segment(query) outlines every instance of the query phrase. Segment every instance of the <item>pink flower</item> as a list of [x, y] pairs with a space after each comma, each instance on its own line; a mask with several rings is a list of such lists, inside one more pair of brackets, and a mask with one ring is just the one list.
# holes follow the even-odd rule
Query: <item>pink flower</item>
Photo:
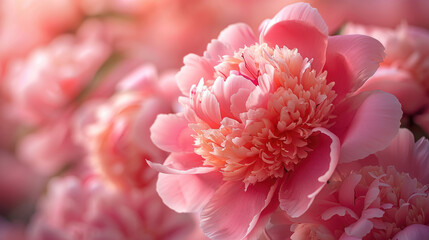
[[324, 233], [334, 239], [425, 239], [429, 237], [429, 221], [426, 217], [429, 213], [429, 181], [428, 166], [429, 140], [421, 138], [415, 145], [413, 134], [408, 130], [402, 128], [389, 147], [365, 159], [352, 164], [352, 166], [338, 166], [338, 171], [317, 198], [306, 214], [299, 219], [293, 221], [301, 223], [294, 227], [294, 233], [291, 239], [303, 239], [298, 236], [310, 233], [319, 237]]
[[94, 240], [125, 239], [185, 239], [195, 227], [191, 216], [183, 214], [178, 214], [164, 206], [156, 194], [154, 187], [149, 187], [144, 190], [126, 192], [119, 192], [107, 186], [96, 176], [89, 177], [83, 180], [72, 176], [52, 180], [48, 187], [47, 195], [41, 201], [29, 228], [29, 239], [37, 240], [88, 239]]
[[361, 91], [379, 89], [394, 94], [401, 103], [406, 123], [410, 128], [412, 124], [417, 123], [429, 133], [429, 31], [419, 28], [405, 25], [401, 25], [395, 30], [382, 28], [357, 26], [358, 25], [350, 25], [345, 29], [346, 33], [359, 33], [369, 35], [381, 41], [386, 48], [386, 57], [377, 71], [363, 86]]
[[[156, 172], [147, 166], [146, 159], [156, 162], [161, 163], [165, 160], [167, 154], [155, 146], [151, 141], [149, 129], [158, 114], [173, 112], [174, 103], [173, 96], [177, 96], [179, 91], [175, 83], [164, 85], [168, 79], [158, 79], [156, 70], [153, 66], [145, 65], [132, 73], [120, 83], [118, 93], [91, 110], [95, 112], [95, 119], [86, 127], [87, 135], [82, 141], [88, 143], [91, 162], [99, 173], [109, 182], [122, 189], [129, 189], [133, 187], [141, 188], [154, 181]], [[169, 92], [170, 96], [166, 96]]]
[[185, 65], [175, 77], [184, 96], [179, 99], [185, 109], [182, 113], [158, 116], [151, 130], [151, 138], [158, 147], [171, 153], [163, 165], [151, 163], [152, 167], [160, 171], [157, 190], [164, 202], [173, 209], [180, 212], [201, 212], [201, 228], [210, 239], [241, 239], [245, 237], [257, 236], [273, 211], [279, 206], [291, 216], [296, 217], [304, 213], [331, 176], [340, 158], [344, 163], [365, 157], [386, 147], [398, 130], [401, 112], [399, 103], [393, 96], [379, 91], [357, 94], [353, 92], [375, 72], [384, 55], [382, 45], [372, 38], [358, 35], [327, 37], [328, 28], [318, 12], [307, 4], [300, 3], [285, 7], [274, 18], [263, 22], [258, 42], [248, 26], [244, 24], [231, 25], [209, 44], [204, 56], [188, 55], [184, 58]]
[[28, 133], [22, 137], [16, 147], [17, 155], [37, 172], [45, 176], [49, 176], [55, 174], [65, 167], [70, 167], [81, 161], [84, 155], [83, 147], [77, 144], [73, 139], [72, 118], [71, 113], [67, 113], [54, 121]]
[[110, 49], [102, 40], [95, 37], [84, 36], [62, 35], [54, 40], [48, 46], [34, 50], [26, 59], [14, 61], [11, 65], [6, 77], [6, 90], [11, 96], [13, 105], [17, 108], [21, 115], [21, 119], [31, 124], [37, 124], [44, 123], [55, 120], [63, 115], [65, 111], [71, 107], [78, 96], [85, 88], [89, 84], [100, 67], [110, 54]]

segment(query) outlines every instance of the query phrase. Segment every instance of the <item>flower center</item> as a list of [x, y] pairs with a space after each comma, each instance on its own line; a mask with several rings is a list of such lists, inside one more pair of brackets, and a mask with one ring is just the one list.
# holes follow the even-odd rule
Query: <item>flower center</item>
[[[337, 94], [332, 89], [334, 83], [327, 83], [326, 72], [318, 73], [311, 68], [311, 61], [301, 56], [296, 49], [292, 50], [285, 47], [270, 48], [265, 44], [256, 44], [239, 50], [232, 56], [224, 56], [221, 62], [215, 68], [215, 80], [204, 80], [204, 86], [195, 86], [191, 92], [190, 107], [199, 119], [191, 122], [190, 126], [195, 132], [195, 152], [205, 159], [205, 165], [218, 167], [223, 174], [225, 180], [243, 180], [247, 185], [262, 181], [270, 177], [282, 177], [286, 172], [291, 171], [313, 150], [315, 142], [313, 129], [317, 127], [330, 127], [333, 123], [333, 102]], [[251, 82], [250, 86], [239, 90], [227, 98], [228, 104], [222, 105], [222, 100], [213, 88], [216, 81], [223, 81], [224, 89], [234, 85], [230, 82], [238, 78], [245, 79]], [[220, 115], [217, 119], [207, 117], [206, 110], [199, 104], [203, 98], [210, 95], [215, 97], [221, 107]]]

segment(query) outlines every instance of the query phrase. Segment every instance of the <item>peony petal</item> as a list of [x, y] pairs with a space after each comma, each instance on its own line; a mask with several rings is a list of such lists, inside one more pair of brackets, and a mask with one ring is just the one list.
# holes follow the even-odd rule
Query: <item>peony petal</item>
[[412, 133], [407, 129], [400, 129], [398, 133], [387, 148], [381, 151], [376, 153], [378, 160], [380, 165], [386, 168], [388, 166], [393, 165], [398, 172], [403, 172], [410, 173], [414, 171], [414, 165], [410, 164], [414, 157], [414, 137]]
[[292, 217], [299, 217], [309, 208], [316, 196], [321, 190], [333, 173], [338, 161], [340, 152], [340, 143], [338, 139], [334, 134], [327, 130], [322, 128], [315, 128], [313, 132], [320, 132], [318, 140], [319, 145], [312, 151], [306, 159], [302, 161], [289, 178], [285, 178], [286, 181], [282, 184], [279, 195], [280, 199], [280, 207], [288, 213]]
[[328, 39], [328, 29], [326, 24], [318, 12], [307, 3], [299, 3], [287, 6], [280, 11], [271, 21], [266, 23], [260, 36], [260, 42], [266, 42], [269, 46], [273, 47], [277, 45], [281, 47], [285, 46], [291, 49], [297, 48], [299, 52], [302, 56], [313, 60], [312, 66], [316, 71], [320, 72], [325, 63], [325, 58]]
[[157, 191], [165, 204], [172, 209], [178, 212], [199, 212], [207, 203], [212, 197], [216, 190], [222, 183], [222, 175], [217, 172], [210, 172], [212, 173], [193, 175], [184, 175], [166, 174], [160, 173], [158, 177], [157, 186]]
[[193, 152], [194, 148], [193, 146], [194, 140], [192, 136], [193, 132], [188, 126], [188, 122], [183, 115], [179, 114], [159, 114], [150, 129], [151, 135], [151, 139], [157, 146], [163, 150], [171, 152]]
[[413, 160], [414, 160], [414, 164], [411, 165], [414, 167], [412, 167], [414, 171], [408, 171], [411, 173], [415, 173], [411, 177], [416, 177], [419, 181], [420, 183], [425, 184], [429, 184], [429, 142], [427, 138], [422, 137], [421, 139], [416, 142], [415, 147], [415, 152], [414, 150], [415, 156]]
[[165, 156], [163, 151], [161, 154], [161, 150], [154, 145], [150, 138], [150, 129], [147, 127], [153, 125], [157, 115], [170, 112], [170, 106], [164, 101], [160, 98], [153, 97], [148, 99], [142, 103], [142, 105], [140, 109], [136, 115], [135, 126], [134, 124], [133, 134], [134, 134], [133, 138], [140, 149], [144, 152], [149, 153], [152, 158], [151, 160], [160, 159], [164, 160]]
[[399, 69], [393, 68], [391, 69], [381, 68], [377, 70], [374, 76], [369, 79], [358, 91], [359, 92], [377, 90], [381, 90], [388, 93], [395, 95], [398, 99], [402, 106], [402, 110], [407, 114], [414, 114], [419, 111], [422, 110], [428, 101], [429, 100], [426, 94], [426, 92], [417, 81], [416, 82], [409, 72], [403, 71]]
[[414, 240], [429, 239], [429, 226], [424, 225], [420, 224], [415, 224], [408, 226], [402, 230], [393, 237], [393, 240]]
[[370, 92], [365, 92], [351, 97], [336, 108], [334, 113], [338, 116], [336, 123], [330, 130], [340, 137], [341, 145], [341, 153], [340, 162], [344, 163], [360, 159], [381, 150], [385, 148], [396, 135], [399, 129], [402, 113], [399, 102], [393, 95], [379, 91], [374, 91]]
[[215, 171], [217, 169], [214, 167], [206, 167], [202, 165], [204, 160], [201, 156], [194, 153], [179, 153], [173, 152], [166, 159], [164, 164], [154, 163], [150, 161], [146, 161], [150, 167], [157, 171], [162, 173], [173, 174], [203, 174]]
[[345, 216], [346, 214], [350, 216], [352, 218], [357, 220], [358, 218], [357, 214], [351, 209], [343, 206], [336, 206], [328, 209], [322, 213], [321, 218], [326, 221], [337, 215], [340, 216]]
[[211, 239], [233, 240], [242, 239], [251, 231], [261, 213], [270, 202], [277, 185], [272, 181], [261, 182], [250, 186], [245, 191], [245, 186], [243, 182], [239, 181], [230, 181], [224, 183], [216, 192], [208, 204], [204, 208], [201, 214], [201, 227], [204, 233]]
[[214, 73], [213, 64], [209, 60], [194, 54], [189, 54], [184, 57], [184, 65], [176, 75], [175, 77], [177, 82], [177, 84], [183, 95], [188, 96], [190, 95], [190, 90], [193, 85], [197, 85], [199, 81], [203, 78], [204, 79], [211, 79]]
[[224, 44], [228, 44], [231, 48], [237, 50], [244, 47], [245, 46], [250, 46], [256, 43], [256, 39], [254, 35], [253, 30], [247, 25], [243, 23], [237, 23], [239, 24], [234, 24], [229, 26], [222, 31], [218, 37], [218, 40], [224, 43]]
[[362, 178], [362, 175], [361, 175], [354, 173], [350, 173], [350, 175], [344, 180], [339, 189], [338, 192], [339, 203], [344, 206], [351, 208], [353, 208], [353, 207], [355, 203], [355, 189], [358, 184]]
[[338, 95], [337, 100], [338, 101], [344, 98], [349, 92], [357, 90], [369, 77], [373, 75], [379, 66], [379, 63], [383, 61], [384, 55], [384, 47], [376, 40], [370, 37], [362, 35], [343, 35], [337, 36], [329, 37], [326, 58], [326, 63], [324, 68], [328, 73], [328, 82], [335, 82], [334, 89]]

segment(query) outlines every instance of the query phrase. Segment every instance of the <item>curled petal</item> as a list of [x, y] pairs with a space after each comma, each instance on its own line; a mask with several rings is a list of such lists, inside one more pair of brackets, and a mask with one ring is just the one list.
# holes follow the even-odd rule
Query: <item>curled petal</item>
[[326, 55], [326, 63], [324, 68], [328, 73], [328, 80], [335, 83], [334, 89], [339, 96], [337, 97], [338, 101], [346, 96], [347, 93], [357, 90], [369, 77], [373, 75], [379, 66], [379, 63], [383, 61], [384, 55], [384, 47], [376, 40], [370, 37], [362, 35], [342, 35], [329, 37]]
[[245, 46], [250, 46], [256, 42], [256, 38], [255, 37], [252, 29], [247, 25], [243, 23], [237, 23], [239, 24], [234, 24], [229, 26], [221, 32], [219, 36], [218, 35], [218, 40], [224, 43], [229, 45], [232, 49], [239, 49], [244, 47]]
[[204, 208], [201, 214], [201, 227], [206, 235], [211, 239], [232, 239], [230, 240], [243, 239], [253, 229], [258, 220], [261, 213], [270, 203], [277, 186], [276, 182], [270, 181], [261, 182], [250, 186], [246, 189], [244, 183], [240, 181], [230, 181], [224, 183], [216, 192], [208, 203]]
[[338, 117], [335, 125], [330, 130], [340, 137], [341, 145], [341, 156], [340, 161], [343, 163], [361, 159], [385, 148], [396, 135], [399, 129], [402, 112], [400, 104], [393, 95], [379, 91], [365, 92], [351, 97], [336, 108], [335, 113]]
[[286, 46], [290, 49], [297, 48], [299, 52], [302, 56], [313, 60], [312, 66], [317, 72], [321, 70], [325, 63], [326, 50], [328, 41], [328, 27], [318, 12], [308, 4], [304, 3], [297, 3], [284, 8], [272, 19], [268, 23], [266, 21], [260, 36], [260, 42], [266, 42], [270, 47], [279, 46]]
[[305, 160], [303, 160], [289, 178], [286, 178], [280, 189], [280, 207], [288, 213], [292, 217], [299, 217], [309, 208], [317, 194], [319, 193], [328, 180], [332, 176], [339, 159], [340, 143], [338, 139], [334, 134], [327, 130], [322, 128], [315, 128], [313, 132], [320, 132], [318, 145], [309, 155]]
[[217, 188], [222, 184], [222, 175], [216, 172], [213, 172], [205, 174], [192, 174], [186, 175], [166, 174], [160, 173], [158, 177], [157, 186], [157, 191], [165, 204], [172, 209], [178, 212], [199, 212], [207, 203], [212, 197]]
[[193, 146], [194, 140], [192, 136], [193, 131], [188, 127], [188, 122], [183, 115], [179, 114], [159, 114], [150, 129], [151, 135], [151, 139], [153, 143], [163, 150], [171, 152], [193, 152]]

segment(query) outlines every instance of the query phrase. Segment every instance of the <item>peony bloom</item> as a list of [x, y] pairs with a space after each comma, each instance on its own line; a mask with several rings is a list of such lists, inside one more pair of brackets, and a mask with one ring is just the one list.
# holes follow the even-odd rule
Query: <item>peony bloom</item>
[[355, 25], [348, 25], [344, 32], [349, 33], [357, 33], [371, 36], [379, 40], [386, 47], [386, 57], [377, 71], [363, 86], [361, 91], [379, 89], [393, 94], [397, 97], [401, 104], [404, 112], [404, 126], [411, 127], [415, 122], [419, 125], [427, 132], [429, 132], [429, 31], [404, 24], [395, 29], [396, 30], [372, 27], [367, 27]]
[[179, 99], [183, 107], [183, 112], [177, 114], [159, 115], [151, 129], [151, 138], [158, 147], [171, 153], [163, 165], [150, 162], [152, 167], [160, 171], [156, 190], [168, 206], [179, 212], [200, 212], [202, 230], [211, 239], [239, 239], [257, 236], [271, 214], [278, 206], [292, 217], [300, 216], [306, 211], [332, 174], [340, 158], [344, 163], [365, 157], [386, 147], [398, 130], [401, 112], [399, 103], [392, 95], [378, 91], [355, 94], [355, 90], [375, 72], [384, 55], [382, 45], [372, 38], [358, 35], [328, 37], [328, 29], [318, 12], [307, 4], [299, 3], [284, 8], [274, 18], [263, 23], [258, 41], [249, 27], [244, 24], [231, 25], [209, 44], [204, 56], [188, 55], [184, 58], [185, 65], [175, 77], [184, 96]]
[[[77, 35], [63, 35], [53, 40], [48, 46], [34, 50], [26, 59], [17, 60], [11, 63], [5, 78], [5, 89], [10, 96], [12, 103], [20, 114], [21, 119], [30, 124], [37, 124], [49, 122], [59, 118], [71, 107], [78, 96], [92, 80], [98, 70], [110, 55], [110, 49], [103, 40], [97, 37], [87, 36], [82, 33]], [[86, 65], [81, 63], [86, 61]]]
[[[303, 236], [315, 236], [311, 239], [427, 239], [429, 235], [429, 221], [427, 217], [429, 213], [429, 185], [428, 162], [429, 140], [421, 138], [415, 145], [413, 135], [409, 130], [401, 129], [397, 136], [387, 148], [365, 159], [349, 165], [339, 165], [337, 173], [323, 190], [305, 215], [295, 221], [299, 223], [292, 228], [294, 233], [290, 239], [308, 239]], [[328, 237], [321, 238], [323, 234]]]
[[107, 187], [96, 175], [82, 180], [72, 176], [62, 178], [54, 179], [49, 185], [46, 197], [39, 203], [39, 207], [29, 227], [29, 239], [33, 240], [52, 239], [58, 240], [75, 239], [107, 240], [126, 239], [134, 240], [143, 239], [185, 239], [194, 230], [194, 222], [190, 215], [178, 214], [163, 205], [156, 193], [153, 185], [142, 191], [119, 192]]
[[165, 160], [167, 154], [155, 146], [151, 141], [149, 129], [158, 114], [172, 112], [175, 104], [173, 96], [177, 96], [179, 91], [175, 83], [171, 81], [174, 77], [167, 75], [159, 80], [154, 66], [146, 65], [133, 72], [119, 84], [118, 92], [113, 96], [91, 110], [96, 112], [92, 123], [88, 123], [86, 137], [80, 141], [89, 142], [89, 157], [92, 164], [102, 176], [111, 183], [120, 188], [127, 189], [134, 187], [141, 188], [154, 181], [156, 172], [147, 166], [146, 159], [156, 162], [161, 163]]

